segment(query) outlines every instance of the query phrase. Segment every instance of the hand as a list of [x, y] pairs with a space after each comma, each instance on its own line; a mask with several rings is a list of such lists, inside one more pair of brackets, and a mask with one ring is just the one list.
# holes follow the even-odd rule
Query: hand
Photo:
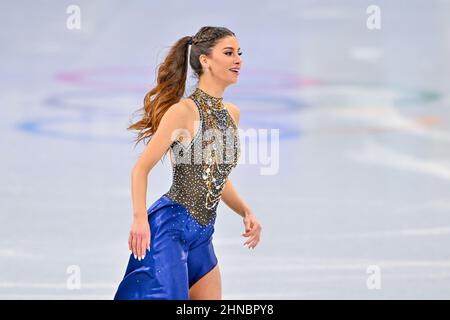
[[130, 232], [128, 241], [129, 249], [133, 252], [134, 258], [139, 260], [139, 261], [144, 259], [146, 254], [146, 249], [150, 250], [150, 228], [147, 216], [140, 218], [134, 218], [134, 220]]
[[252, 248], [252, 249], [256, 246], [260, 239], [260, 233], [262, 229], [261, 225], [259, 224], [254, 215], [251, 211], [248, 211], [245, 215], [243, 219], [245, 227], [246, 232], [242, 234], [244, 237], [250, 237], [244, 244], [244, 246], [248, 244], [248, 249]]

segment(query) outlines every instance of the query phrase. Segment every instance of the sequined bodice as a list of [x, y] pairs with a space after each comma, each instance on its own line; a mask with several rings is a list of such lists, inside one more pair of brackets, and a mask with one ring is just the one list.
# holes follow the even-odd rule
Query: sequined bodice
[[224, 186], [231, 171], [236, 166], [240, 156], [240, 145], [238, 129], [231, 116], [223, 104], [222, 99], [213, 97], [197, 87], [195, 91], [188, 97], [194, 100], [200, 115], [200, 124], [195, 135], [187, 146], [176, 140], [172, 143], [171, 148], [174, 157], [173, 172], [173, 180], [169, 191], [163, 195], [182, 204], [187, 208], [200, 224], [206, 225], [215, 220], [217, 206], [221, 198]]

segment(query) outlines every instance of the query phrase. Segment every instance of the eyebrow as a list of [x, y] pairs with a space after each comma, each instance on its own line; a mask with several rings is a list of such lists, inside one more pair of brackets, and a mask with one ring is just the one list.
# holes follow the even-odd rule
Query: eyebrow
[[[235, 49], [232, 47], [224, 47], [226, 48], [222, 48], [225, 49]], [[242, 48], [238, 48], [238, 52], [240, 49]]]

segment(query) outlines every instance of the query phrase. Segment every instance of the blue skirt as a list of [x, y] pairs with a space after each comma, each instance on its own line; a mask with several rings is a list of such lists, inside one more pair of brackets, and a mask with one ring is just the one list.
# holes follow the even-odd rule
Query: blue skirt
[[163, 195], [151, 205], [147, 211], [151, 234], [150, 245], [150, 251], [146, 250], [145, 258], [139, 262], [131, 252], [124, 277], [120, 283], [113, 300], [145, 299], [166, 300], [189, 300], [189, 289], [203, 276], [214, 268], [218, 262], [214, 250], [212, 242], [215, 218], [206, 226], [199, 224], [191, 213], [181, 204]]

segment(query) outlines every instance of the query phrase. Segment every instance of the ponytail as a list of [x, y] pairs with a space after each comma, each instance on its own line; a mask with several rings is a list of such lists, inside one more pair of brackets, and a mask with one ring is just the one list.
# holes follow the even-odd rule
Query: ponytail
[[135, 141], [135, 147], [142, 139], [147, 145], [146, 139], [149, 139], [156, 131], [163, 116], [170, 106], [180, 101], [184, 94], [186, 83], [188, 64], [188, 59], [187, 55], [191, 39], [191, 36], [185, 36], [177, 41], [172, 47], [164, 61], [158, 68], [157, 81], [157, 85], [146, 94], [144, 100], [144, 106], [137, 111], [142, 111], [142, 119], [134, 123], [130, 124], [127, 130], [139, 130]]
[[[180, 39], [173, 45], [164, 61], [158, 68], [157, 81], [157, 85], [145, 95], [143, 108], [139, 109], [138, 111], [142, 110], [142, 118], [138, 121], [129, 125], [128, 130], [138, 130], [135, 146], [142, 140], [147, 144], [145, 139], [149, 139], [156, 131], [163, 116], [170, 106], [180, 101], [184, 94], [186, 85], [188, 65], [188, 61], [194, 73], [199, 79], [203, 72], [199, 59], [200, 55], [204, 54], [209, 56], [213, 47], [214, 47], [219, 39], [228, 36], [236, 36], [232, 31], [224, 27], [204, 26], [193, 36], [186, 36]], [[187, 56], [190, 43], [192, 46], [189, 59]]]

